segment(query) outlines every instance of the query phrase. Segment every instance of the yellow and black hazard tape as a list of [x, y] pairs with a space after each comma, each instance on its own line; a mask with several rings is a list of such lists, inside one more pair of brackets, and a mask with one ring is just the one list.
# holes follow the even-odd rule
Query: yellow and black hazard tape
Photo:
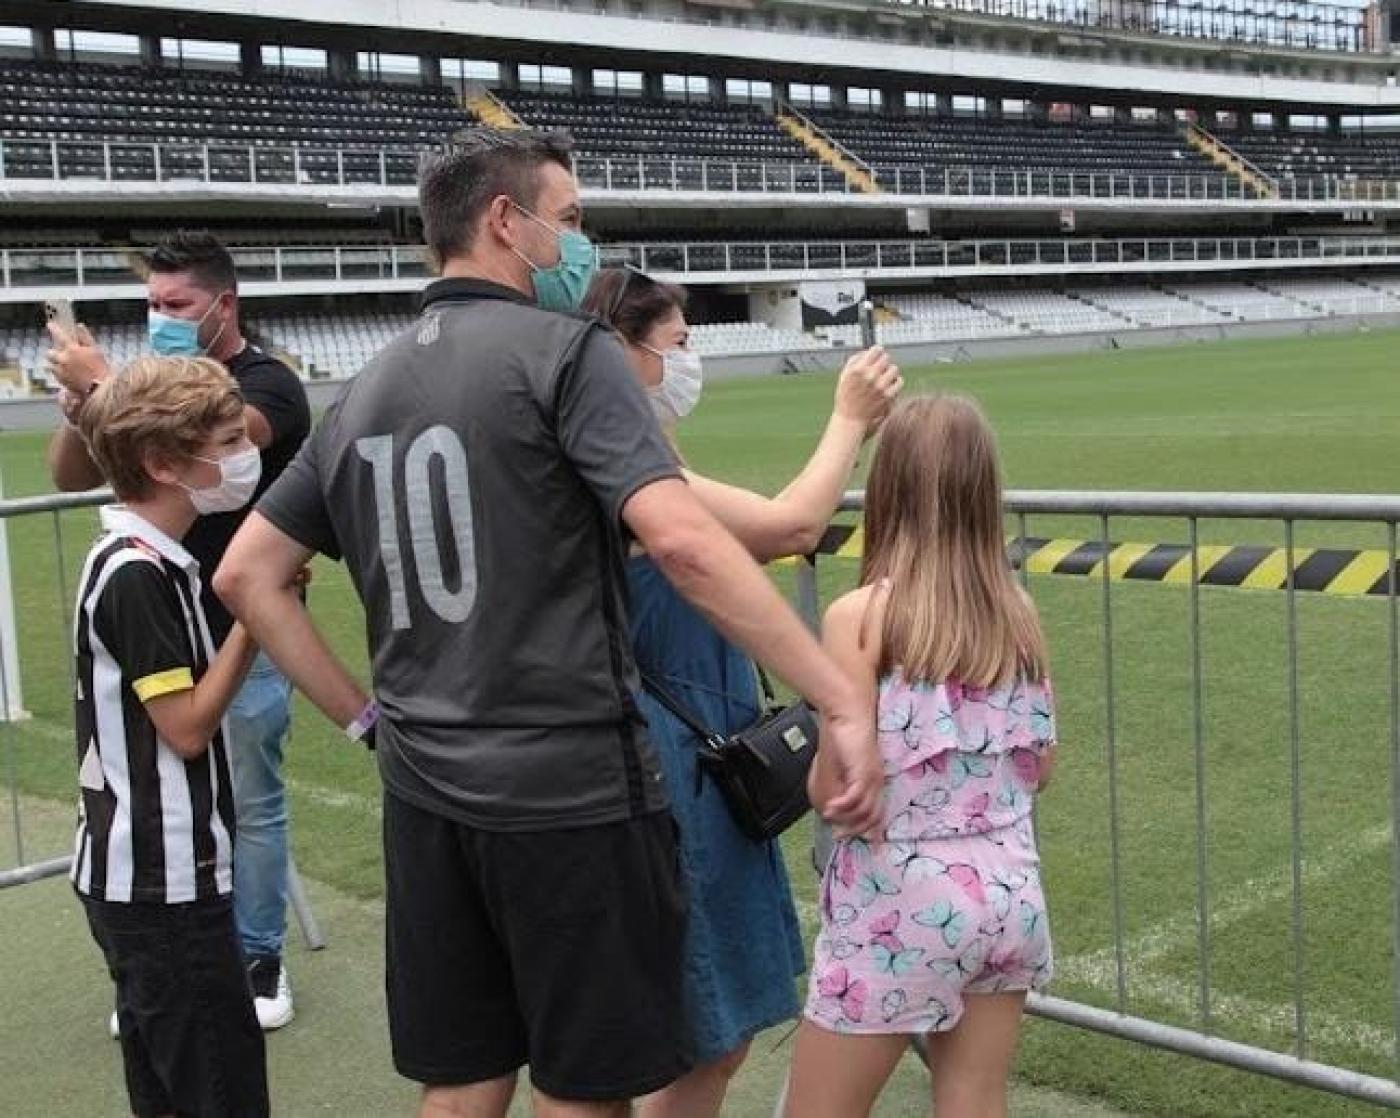
[[[1031, 573], [1102, 578], [1106, 552], [1110, 579], [1188, 585], [1192, 577], [1191, 547], [1182, 544], [1112, 543], [1059, 538], [1017, 537], [1008, 542], [1008, 557], [1018, 570], [1023, 566]], [[1383, 550], [1314, 549], [1294, 547], [1293, 584], [1297, 590], [1349, 596], [1387, 595], [1390, 587], [1389, 555]], [[1201, 585], [1252, 589], [1281, 590], [1288, 586], [1288, 558], [1285, 549], [1245, 545], [1201, 545], [1197, 547], [1197, 580]], [[818, 546], [816, 554], [858, 559], [862, 553], [863, 533], [859, 526], [831, 525]]]

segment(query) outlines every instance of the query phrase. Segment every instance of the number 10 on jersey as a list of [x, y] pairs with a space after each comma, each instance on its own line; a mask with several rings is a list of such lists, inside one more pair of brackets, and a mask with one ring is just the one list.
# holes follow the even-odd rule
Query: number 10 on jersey
[[[381, 557], [389, 589], [391, 624], [395, 630], [411, 628], [412, 622], [398, 512], [398, 489], [401, 484], [408, 521], [408, 538], [420, 594], [427, 607], [443, 621], [459, 624], [469, 616], [476, 597], [477, 578], [467, 456], [460, 438], [450, 427], [439, 425], [428, 428], [414, 438], [403, 458], [402, 477], [395, 472], [395, 435], [366, 436], [356, 441], [356, 451], [372, 470]], [[449, 537], [456, 550], [459, 585], [455, 590], [446, 586], [429, 470], [435, 458], [441, 462]]]

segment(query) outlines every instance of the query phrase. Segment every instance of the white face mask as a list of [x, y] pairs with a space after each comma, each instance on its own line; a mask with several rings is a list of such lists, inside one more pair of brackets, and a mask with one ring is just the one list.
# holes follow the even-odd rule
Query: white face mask
[[196, 456], [195, 460], [219, 466], [221, 480], [217, 486], [198, 488], [182, 485], [189, 495], [196, 512], [202, 515], [235, 511], [244, 507], [252, 498], [261, 477], [261, 457], [256, 446], [221, 459], [210, 459]]
[[677, 348], [662, 352], [646, 345], [642, 347], [662, 358], [663, 374], [660, 384], [648, 388], [653, 407], [662, 422], [674, 422], [693, 411], [701, 395], [703, 384], [703, 369], [701, 355], [689, 349]]

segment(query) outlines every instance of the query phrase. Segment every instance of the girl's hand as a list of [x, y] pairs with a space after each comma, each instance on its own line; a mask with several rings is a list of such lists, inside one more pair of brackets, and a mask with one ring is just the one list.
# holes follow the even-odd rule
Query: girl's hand
[[875, 432], [889, 411], [903, 385], [899, 370], [883, 347], [875, 346], [849, 357], [838, 379], [834, 409], [834, 414], [848, 420], [862, 424], [868, 437]]

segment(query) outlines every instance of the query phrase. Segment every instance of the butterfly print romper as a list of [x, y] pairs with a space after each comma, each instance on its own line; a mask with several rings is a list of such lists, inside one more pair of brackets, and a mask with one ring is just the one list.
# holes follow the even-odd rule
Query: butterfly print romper
[[907, 683], [897, 671], [880, 682], [878, 738], [885, 772], [885, 815], [878, 841], [855, 838], [838, 841], [822, 881], [822, 916], [805, 1013], [812, 1022], [834, 1031], [854, 1033], [918, 1033], [953, 1029], [964, 1010], [964, 994], [1039, 989], [1051, 978], [1052, 951], [1031, 816], [1043, 755], [1056, 739], [1051, 684], [1021, 679], [993, 689], [968, 688], [954, 681], [931, 685]]

